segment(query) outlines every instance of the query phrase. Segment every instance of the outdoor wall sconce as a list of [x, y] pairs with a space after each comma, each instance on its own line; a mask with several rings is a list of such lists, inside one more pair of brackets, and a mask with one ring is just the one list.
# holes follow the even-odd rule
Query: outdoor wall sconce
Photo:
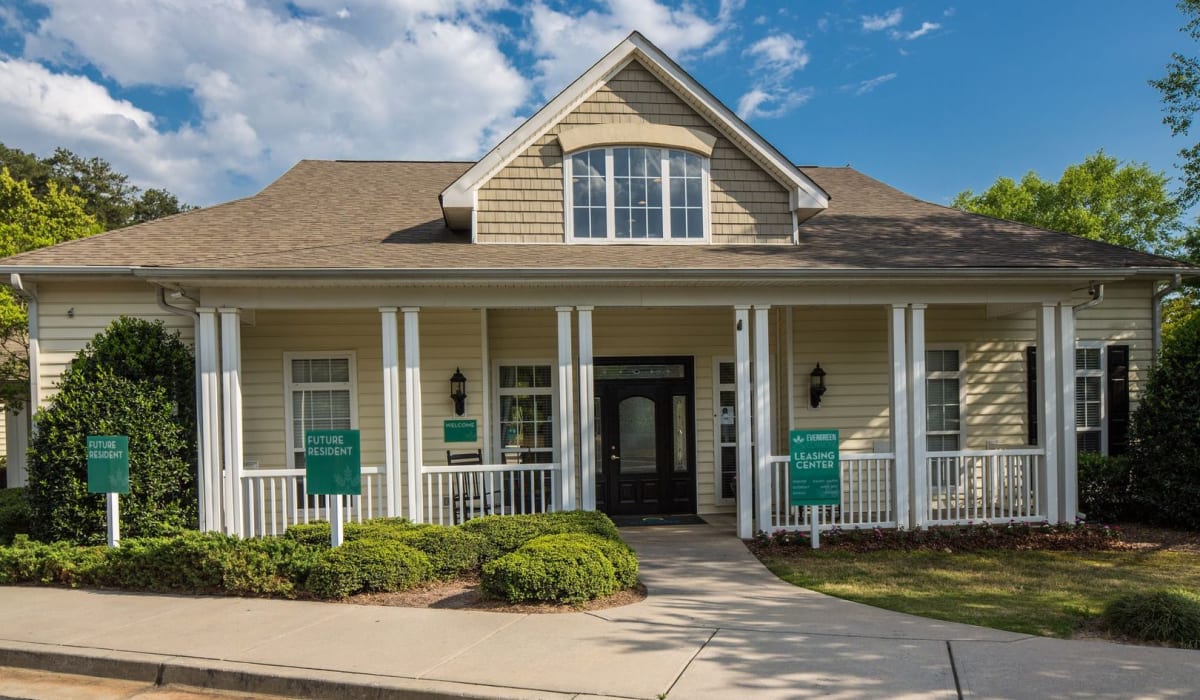
[[456, 368], [455, 372], [450, 379], [450, 384], [451, 388], [450, 397], [454, 402], [455, 406], [455, 414], [459, 416], [463, 415], [465, 411], [466, 387], [466, 378], [461, 372], [460, 368]]
[[810, 405], [813, 409], [819, 407], [823, 396], [826, 391], [825, 381], [826, 373], [817, 362], [816, 368], [810, 374]]

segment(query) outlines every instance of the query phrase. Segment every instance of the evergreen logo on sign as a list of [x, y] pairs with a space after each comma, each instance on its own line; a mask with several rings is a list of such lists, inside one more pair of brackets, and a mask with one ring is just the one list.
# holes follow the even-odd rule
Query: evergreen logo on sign
[[361, 465], [360, 434], [358, 430], [310, 430], [305, 433], [306, 492], [310, 495], [361, 495]]
[[789, 503], [793, 506], [839, 505], [841, 501], [841, 484], [839, 448], [840, 440], [838, 430], [810, 431], [793, 429], [790, 433]]
[[86, 437], [87, 452], [88, 486], [89, 493], [113, 493], [128, 494], [130, 489], [129, 482], [129, 453], [127, 436], [98, 436], [90, 435]]

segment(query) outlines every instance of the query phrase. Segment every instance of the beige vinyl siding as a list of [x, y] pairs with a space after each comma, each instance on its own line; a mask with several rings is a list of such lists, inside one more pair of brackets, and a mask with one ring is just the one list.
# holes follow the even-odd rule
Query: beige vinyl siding
[[[155, 287], [146, 283], [113, 281], [78, 283], [40, 283], [37, 288], [38, 298], [40, 357], [39, 386], [41, 405], [45, 406], [55, 393], [62, 373], [78, 352], [113, 321], [122, 316], [128, 316], [161, 321], [171, 330], [177, 330], [185, 343], [192, 345], [194, 323], [190, 317], [177, 315], [161, 310], [157, 304]], [[68, 315], [73, 308], [73, 316]]]
[[[876, 442], [890, 442], [889, 415], [890, 389], [886, 308], [880, 307], [793, 307], [795, 429], [839, 429], [842, 452], [875, 452]], [[826, 392], [818, 409], [812, 409], [809, 403], [810, 375], [818, 362], [826, 372]]]
[[[484, 447], [483, 388], [481, 317], [479, 310], [420, 310], [420, 327], [424, 462], [428, 465], [445, 465], [447, 450], [458, 452], [472, 451]], [[477, 423], [478, 440], [473, 443], [444, 443], [444, 421], [450, 419], [474, 419]], [[450, 378], [458, 367], [467, 379], [464, 416], [454, 415], [454, 403], [450, 398]], [[405, 401], [403, 375], [401, 381], [401, 402]], [[404, 362], [403, 345], [401, 341], [401, 368]], [[401, 330], [403, 334], [403, 321], [401, 317]]]
[[710, 163], [713, 243], [791, 243], [792, 222], [787, 191], [636, 60], [599, 89], [490, 180], [479, 192], [477, 211], [478, 242], [563, 243], [563, 154], [556, 138], [561, 125], [589, 125], [618, 122], [663, 124], [696, 128], [718, 136]]
[[[1077, 316], [1076, 328], [1078, 340], [1102, 340], [1107, 344], [1128, 344], [1130, 349], [1130, 375], [1131, 411], [1135, 409], [1148, 377], [1153, 358], [1152, 299], [1154, 288], [1151, 282], [1129, 282], [1125, 283], [1105, 285], [1105, 300], [1099, 306], [1079, 312]], [[1087, 295], [1081, 292], [1076, 296], [1075, 303], [1079, 304], [1087, 300]]]

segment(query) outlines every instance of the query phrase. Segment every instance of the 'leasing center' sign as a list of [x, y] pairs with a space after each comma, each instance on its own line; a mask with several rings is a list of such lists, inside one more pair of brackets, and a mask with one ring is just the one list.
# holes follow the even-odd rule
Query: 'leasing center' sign
[[840, 489], [839, 432], [835, 430], [792, 430], [790, 434], [790, 472], [789, 476], [790, 506], [800, 506], [839, 505], [841, 498]]

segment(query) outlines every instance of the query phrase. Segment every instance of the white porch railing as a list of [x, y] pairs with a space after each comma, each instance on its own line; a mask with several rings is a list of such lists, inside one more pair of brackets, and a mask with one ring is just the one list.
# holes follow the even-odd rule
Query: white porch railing
[[549, 512], [559, 509], [556, 495], [559, 491], [560, 465], [553, 463], [531, 463], [512, 465], [428, 465], [422, 467], [423, 522], [442, 524], [456, 524], [474, 517], [493, 514], [504, 515]]
[[925, 484], [929, 496], [926, 518], [927, 524], [950, 524], [972, 522], [1042, 521], [1047, 517], [1043, 493], [1044, 452], [1038, 448], [1027, 449], [973, 450], [931, 453], [927, 457], [928, 472]]
[[[896, 527], [896, 520], [894, 506], [894, 455], [890, 453], [848, 454], [840, 455], [842, 482], [841, 505], [819, 507], [819, 528], [826, 529], [836, 527], [849, 528]], [[761, 528], [769, 532], [781, 529], [809, 529], [811, 507], [792, 507], [789, 501], [789, 456], [775, 456], [770, 458], [771, 490], [770, 524]]]
[[[304, 485], [305, 469], [245, 469], [241, 475], [245, 537], [273, 536], [282, 534], [290, 525], [318, 520], [331, 520], [333, 496], [306, 496]], [[343, 496], [343, 522], [355, 522], [387, 515], [387, 475], [383, 466], [362, 467], [362, 494], [358, 496]]]

